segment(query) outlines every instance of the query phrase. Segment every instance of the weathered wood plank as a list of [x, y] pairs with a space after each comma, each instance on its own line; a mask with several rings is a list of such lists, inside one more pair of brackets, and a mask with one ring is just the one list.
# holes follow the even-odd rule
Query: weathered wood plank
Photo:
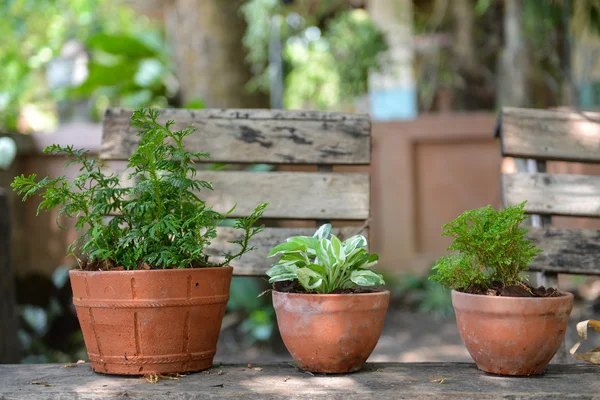
[[524, 158], [586, 162], [600, 162], [600, 113], [582, 113], [570, 111], [542, 110], [515, 108], [503, 108], [501, 124], [501, 146], [503, 155]]
[[161, 380], [154, 385], [136, 377], [110, 376], [92, 373], [87, 363], [73, 368], [63, 368], [60, 364], [0, 366], [0, 396], [3, 400], [24, 399], [63, 399], [72, 398], [90, 400], [121, 398], [155, 400], [244, 398], [249, 399], [336, 399], [342, 400], [371, 398], [382, 399], [520, 399], [524, 400], [559, 399], [600, 399], [600, 366], [588, 365], [550, 365], [545, 374], [539, 377], [521, 378], [493, 376], [480, 371], [471, 363], [378, 363], [368, 364], [359, 372], [346, 375], [312, 376], [297, 370], [286, 363], [259, 365], [249, 368], [245, 365], [227, 365], [215, 367], [205, 373], [190, 374], [177, 380]]
[[[267, 255], [273, 246], [285, 242], [288, 237], [295, 236], [312, 236], [316, 228], [265, 228], [265, 230], [251, 240], [250, 244], [256, 248], [256, 250], [248, 253], [230, 264], [234, 269], [233, 275], [264, 276], [266, 271], [275, 262], [275, 258], [267, 259]], [[214, 262], [223, 260], [219, 256], [225, 252], [235, 252], [239, 247], [228, 242], [242, 238], [239, 230], [224, 227], [218, 229], [218, 235], [209, 248], [206, 253], [213, 256], [212, 261]], [[359, 227], [345, 227], [340, 229], [334, 227], [333, 234], [338, 235], [342, 240], [358, 233]], [[362, 232], [363, 235], [367, 236], [369, 232]]]
[[528, 231], [527, 238], [532, 240], [540, 248], [545, 251], [539, 254], [534, 261], [530, 264], [529, 269], [533, 271], [539, 271], [559, 273], [594, 275], [600, 275], [600, 230], [594, 230], [564, 229], [557, 228], [539, 228]]
[[[199, 171], [196, 177], [212, 183], [215, 191], [203, 190], [199, 196], [217, 211], [224, 213], [228, 211], [235, 205], [235, 210], [229, 215], [233, 217], [248, 216], [257, 205], [266, 202], [270, 203], [263, 214], [264, 218], [293, 219], [320, 219], [363, 220], [368, 218], [370, 203], [370, 182], [368, 174], [358, 173], [317, 173], [295, 172], [257, 172], [235, 171]], [[124, 177], [128, 174], [121, 172]]]
[[534, 174], [522, 173], [502, 175], [502, 189], [503, 205], [508, 206], [517, 204], [527, 200], [526, 211], [532, 214], [555, 215], [586, 217], [600, 217], [600, 176], [575, 175], [538, 173]]
[[21, 356], [20, 345], [17, 337], [18, 323], [18, 319], [16, 310], [15, 284], [16, 286], [14, 271], [11, 258], [11, 216], [8, 204], [8, 199], [4, 189], [0, 186], [0, 292], [2, 295], [0, 297], [0, 364], [7, 363], [15, 363], [20, 361]]
[[[188, 137], [185, 143], [188, 151], [201, 151], [210, 153], [212, 162], [244, 163], [305, 164], [369, 164], [371, 147], [370, 119], [366, 116], [352, 114], [274, 110], [206, 110], [162, 109], [160, 121], [175, 120], [174, 128], [179, 129], [192, 125], [198, 129], [196, 133]], [[107, 109], [104, 119], [102, 145], [100, 155], [102, 159], [127, 159], [134, 150], [139, 142], [136, 129], [129, 126], [132, 111], [124, 109]]]

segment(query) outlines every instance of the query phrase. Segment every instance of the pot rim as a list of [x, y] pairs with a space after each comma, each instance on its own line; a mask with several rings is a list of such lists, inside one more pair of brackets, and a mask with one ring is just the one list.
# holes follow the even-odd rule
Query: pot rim
[[351, 297], [360, 296], [374, 296], [389, 295], [390, 291], [386, 289], [378, 289], [374, 292], [366, 293], [346, 293], [328, 294], [306, 293], [299, 293], [281, 292], [274, 289], [273, 288], [272, 292], [278, 295], [294, 297], [303, 297], [315, 299], [320, 298], [339, 298], [353, 296]]
[[469, 297], [476, 297], [489, 299], [492, 301], [513, 301], [517, 300], [526, 301], [564, 301], [565, 299], [574, 298], [574, 296], [571, 292], [567, 292], [559, 289], [557, 290], [564, 296], [556, 297], [525, 297], [503, 296], [490, 296], [479, 294], [473, 294], [461, 292], [456, 290], [452, 289], [452, 295], [462, 296]]
[[192, 271], [213, 270], [233, 270], [233, 267], [229, 266], [224, 266], [220, 267], [213, 267], [191, 268], [161, 269], [139, 270], [134, 270], [100, 271], [85, 271], [78, 268], [73, 269], [69, 270], [69, 275], [77, 275], [100, 274], [133, 274], [156, 273], [188, 273]]

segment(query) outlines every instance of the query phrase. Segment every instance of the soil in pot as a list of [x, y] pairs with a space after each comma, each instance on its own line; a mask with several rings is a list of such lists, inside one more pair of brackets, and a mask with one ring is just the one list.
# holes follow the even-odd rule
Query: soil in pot
[[452, 299], [460, 335], [466, 347], [479, 369], [490, 373], [504, 375], [534, 375], [542, 373], [555, 354], [564, 339], [569, 316], [573, 305], [573, 295], [569, 293], [544, 289], [545, 297], [518, 297], [505, 294], [501, 295], [487, 293], [483, 295], [452, 291]]
[[70, 271], [74, 302], [93, 371], [111, 374], [126, 374], [171, 373], [203, 370], [211, 367], [223, 317], [228, 299], [232, 272], [232, 267], [209, 268], [120, 271], [102, 271], [90, 272], [78, 270]]
[[518, 285], [504, 285], [500, 282], [493, 282], [489, 287], [485, 287], [477, 285], [474, 285], [461, 292], [472, 294], [492, 296], [515, 297], [559, 297], [564, 295], [564, 293], [554, 288], [546, 288], [542, 286], [538, 287], [533, 287], [527, 283], [524, 282]]
[[300, 368], [317, 373], [346, 373], [360, 370], [375, 347], [380, 337], [389, 301], [390, 293], [386, 290], [360, 289], [358, 293], [326, 294], [316, 294], [273, 291], [273, 302], [281, 335], [286, 347]]

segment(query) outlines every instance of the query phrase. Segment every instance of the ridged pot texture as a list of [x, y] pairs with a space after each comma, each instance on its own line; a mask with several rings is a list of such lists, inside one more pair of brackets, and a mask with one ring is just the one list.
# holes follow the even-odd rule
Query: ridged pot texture
[[273, 292], [273, 302], [281, 335], [288, 350], [300, 368], [308, 371], [320, 373], [346, 373], [360, 370], [374, 349], [380, 337], [390, 296], [389, 290], [383, 290], [371, 293], [351, 294], [310, 294]]
[[204, 370], [211, 367], [223, 317], [228, 299], [232, 272], [232, 267], [211, 268], [89, 272], [76, 270], [70, 271], [74, 302], [93, 371], [111, 374], [124, 374], [171, 373]]
[[568, 321], [573, 305], [573, 294], [564, 292], [562, 297], [531, 298], [475, 295], [452, 291], [452, 299], [460, 335], [466, 347], [479, 369], [490, 373], [504, 375], [535, 375], [543, 372], [559, 348], [564, 338]]

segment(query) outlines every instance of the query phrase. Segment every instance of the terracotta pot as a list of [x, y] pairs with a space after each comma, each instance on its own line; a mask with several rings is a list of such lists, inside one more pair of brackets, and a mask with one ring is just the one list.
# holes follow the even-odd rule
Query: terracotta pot
[[76, 270], [70, 271], [74, 302], [93, 371], [111, 374], [124, 374], [169, 373], [204, 370], [211, 367], [223, 317], [228, 299], [232, 272], [232, 267], [217, 268], [88, 272]]
[[287, 293], [273, 291], [273, 302], [281, 335], [288, 350], [300, 368], [308, 371], [320, 373], [346, 373], [360, 370], [378, 342], [382, 329], [390, 295], [389, 291], [382, 290], [373, 293], [353, 294], [309, 294]]
[[533, 375], [542, 373], [557, 351], [564, 338], [569, 317], [573, 304], [573, 294], [564, 292], [564, 296], [548, 298], [528, 298], [475, 295], [452, 291], [452, 302], [455, 310], [458, 328], [463, 342], [479, 369], [490, 373], [504, 375]]

